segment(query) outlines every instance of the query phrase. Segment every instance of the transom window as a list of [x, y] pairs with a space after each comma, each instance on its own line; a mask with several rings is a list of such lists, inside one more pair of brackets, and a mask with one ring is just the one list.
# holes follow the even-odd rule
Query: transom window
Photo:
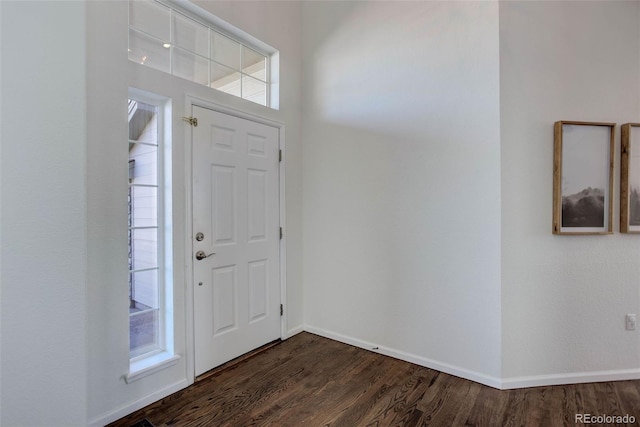
[[258, 49], [242, 41], [237, 40], [169, 6], [154, 0], [131, 0], [129, 4], [129, 42], [128, 55], [130, 60], [138, 63], [239, 97], [265, 106], [269, 104], [270, 93], [269, 56]]

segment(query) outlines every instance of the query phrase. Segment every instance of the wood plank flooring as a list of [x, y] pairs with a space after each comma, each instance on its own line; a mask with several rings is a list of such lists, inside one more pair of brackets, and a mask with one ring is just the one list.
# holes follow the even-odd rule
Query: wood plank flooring
[[155, 427], [170, 426], [188, 427], [249, 426], [345, 426], [542, 426], [546, 427], [584, 425], [575, 421], [575, 413], [598, 415], [634, 415], [637, 422], [628, 425], [640, 425], [640, 381], [627, 381], [533, 388], [501, 391], [470, 381], [364, 350], [307, 333], [301, 333], [256, 355], [210, 375], [185, 389], [111, 424], [110, 427], [129, 427], [146, 417]]

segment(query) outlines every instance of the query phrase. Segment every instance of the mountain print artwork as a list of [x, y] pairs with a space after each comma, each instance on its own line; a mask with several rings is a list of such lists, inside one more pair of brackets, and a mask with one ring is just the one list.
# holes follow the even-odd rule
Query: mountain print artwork
[[614, 140], [615, 123], [568, 121], [557, 121], [554, 125], [553, 216], [552, 233], [557, 234], [571, 234], [575, 235], [596, 234], [613, 234], [613, 206]]
[[562, 227], [603, 227], [605, 212], [604, 205], [605, 195], [603, 189], [588, 187], [580, 192], [572, 195], [562, 196]]

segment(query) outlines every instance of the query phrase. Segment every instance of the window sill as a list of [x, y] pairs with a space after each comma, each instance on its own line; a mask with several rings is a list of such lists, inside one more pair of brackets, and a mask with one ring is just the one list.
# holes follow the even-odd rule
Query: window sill
[[165, 352], [154, 354], [154, 355], [130, 362], [130, 368], [128, 373], [124, 377], [126, 383], [129, 384], [142, 378], [160, 371], [176, 364], [181, 357], [180, 355], [176, 355]]

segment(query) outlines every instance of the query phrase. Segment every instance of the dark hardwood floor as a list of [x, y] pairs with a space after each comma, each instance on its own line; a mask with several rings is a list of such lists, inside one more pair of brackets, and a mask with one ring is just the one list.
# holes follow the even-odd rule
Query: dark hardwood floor
[[112, 427], [130, 427], [146, 417], [155, 427], [168, 426], [192, 427], [199, 426], [346, 426], [575, 426], [575, 413], [617, 416], [628, 414], [635, 417], [635, 423], [622, 425], [637, 425], [640, 417], [640, 381], [627, 381], [533, 388], [501, 391], [470, 381], [323, 338], [309, 333], [301, 333], [254, 356], [207, 376], [185, 389], [111, 424]]

